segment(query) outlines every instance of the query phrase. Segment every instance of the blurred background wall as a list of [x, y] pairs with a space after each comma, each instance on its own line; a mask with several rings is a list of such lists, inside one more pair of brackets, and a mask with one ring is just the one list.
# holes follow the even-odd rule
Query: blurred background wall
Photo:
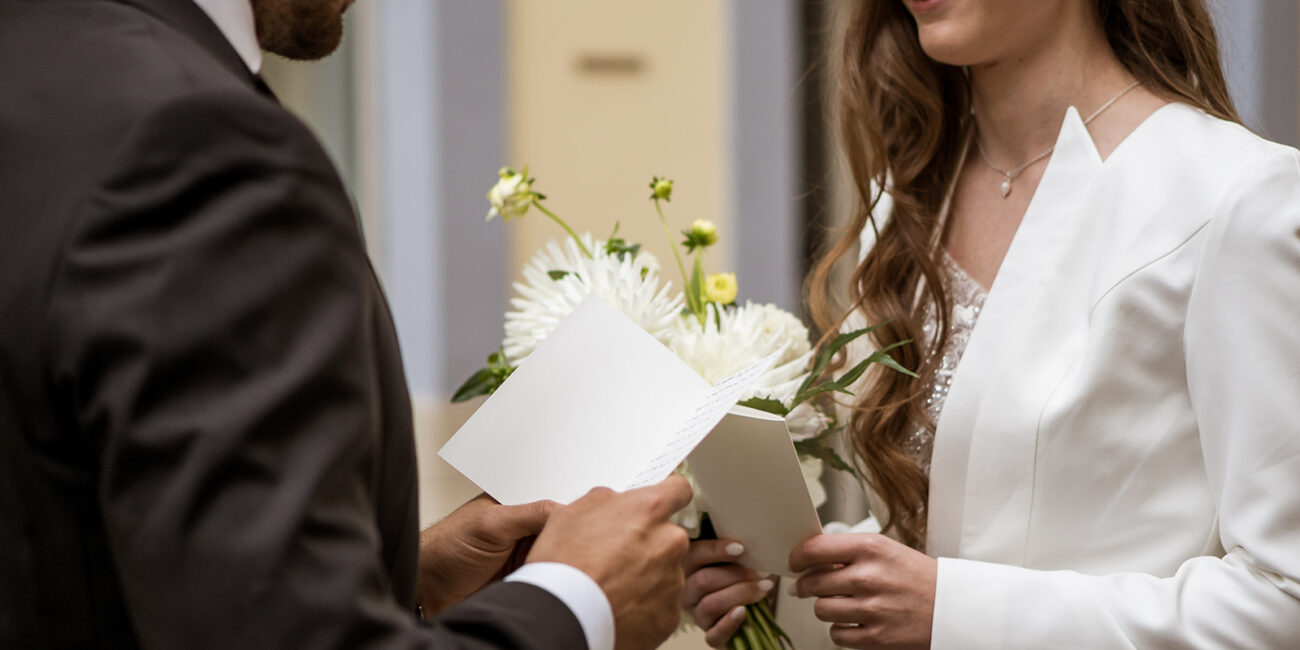
[[[577, 229], [604, 238], [617, 220], [626, 236], [644, 243], [666, 263], [669, 255], [647, 195], [651, 175], [668, 175], [678, 183], [667, 214], [676, 232], [698, 217], [715, 220], [723, 238], [708, 258], [712, 270], [736, 269], [743, 297], [797, 309], [802, 276], [827, 227], [835, 225], [838, 185], [823, 112], [818, 62], [837, 0], [585, 0], [363, 0], [351, 8], [344, 47], [322, 63], [293, 63], [269, 56], [264, 74], [279, 96], [319, 133], [352, 190], [364, 223], [368, 244], [394, 309], [416, 410], [422, 479], [422, 518], [429, 523], [476, 492], [434, 453], [474, 408], [447, 405], [449, 394], [498, 346], [512, 278], [539, 244], [564, 234], [537, 213], [509, 225], [485, 222], [487, 191], [501, 165], [528, 165], [548, 203]], [[1300, 6], [1292, 0], [1210, 0], [1219, 30], [1230, 86], [1247, 125], [1281, 143], [1300, 144]], [[700, 647], [697, 638], [677, 640], [678, 647]]]

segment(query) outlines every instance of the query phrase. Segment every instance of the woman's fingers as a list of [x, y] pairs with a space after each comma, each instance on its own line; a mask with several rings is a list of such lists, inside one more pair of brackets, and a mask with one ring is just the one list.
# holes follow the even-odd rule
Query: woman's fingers
[[736, 607], [755, 603], [763, 599], [773, 589], [774, 581], [769, 578], [753, 582], [741, 582], [708, 594], [703, 597], [692, 611], [695, 621], [702, 629], [711, 630], [725, 615], [729, 615]]
[[829, 568], [811, 572], [801, 577], [795, 581], [791, 590], [792, 594], [800, 598], [849, 596], [857, 594], [860, 589], [860, 577], [853, 575], [862, 573], [861, 569], [851, 566], [841, 566], [834, 568]]
[[693, 542], [682, 564], [684, 572], [688, 575], [708, 565], [735, 562], [745, 551], [744, 546], [734, 540], [702, 540]]
[[836, 623], [831, 626], [829, 635], [831, 640], [836, 646], [844, 648], [865, 649], [879, 647], [877, 642], [879, 634], [877, 628], [843, 623]]
[[807, 539], [792, 550], [789, 560], [790, 567], [796, 574], [820, 566], [838, 564], [850, 564], [864, 555], [871, 555], [879, 552], [883, 544], [887, 544], [890, 540], [882, 535], [865, 533], [852, 534], [820, 535]]
[[737, 564], [725, 564], [705, 567], [693, 573], [687, 575], [685, 587], [682, 594], [682, 604], [685, 609], [693, 609], [707, 595], [724, 589], [736, 584], [745, 582], [756, 583], [764, 576], [759, 576], [749, 569]]
[[859, 625], [870, 622], [871, 614], [858, 599], [842, 597], [832, 597], [830, 598], [818, 598], [814, 603], [813, 611], [816, 618], [824, 622]]
[[708, 628], [705, 638], [707, 644], [715, 648], [722, 648], [739, 629], [747, 616], [746, 607], [737, 605], [725, 614], [712, 628]]

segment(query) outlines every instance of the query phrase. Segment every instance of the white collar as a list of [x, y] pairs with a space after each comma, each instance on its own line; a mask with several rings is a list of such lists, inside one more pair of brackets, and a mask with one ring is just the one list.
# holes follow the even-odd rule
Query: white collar
[[262, 65], [263, 55], [257, 38], [252, 5], [249, 0], [193, 0], [204, 11], [231, 45], [253, 74], [258, 74]]

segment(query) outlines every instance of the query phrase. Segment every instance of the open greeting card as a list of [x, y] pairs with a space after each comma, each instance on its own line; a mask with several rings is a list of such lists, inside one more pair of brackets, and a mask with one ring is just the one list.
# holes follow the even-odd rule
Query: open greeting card
[[712, 386], [658, 341], [597, 296], [590, 296], [579, 305], [471, 417], [438, 453], [442, 458], [502, 504], [518, 504], [547, 499], [568, 504], [598, 485], [622, 491], [662, 481], [687, 457], [719, 536], [738, 539], [749, 549], [744, 561], [757, 570], [788, 575], [787, 558], [790, 550], [802, 540], [822, 532], [783, 419], [734, 405], [749, 387], [776, 359], [768, 358]]

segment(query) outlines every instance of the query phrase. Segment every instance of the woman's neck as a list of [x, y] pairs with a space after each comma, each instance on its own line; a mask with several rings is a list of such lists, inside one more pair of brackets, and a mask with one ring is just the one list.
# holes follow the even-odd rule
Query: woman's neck
[[992, 62], [970, 66], [973, 108], [982, 146], [989, 157], [1001, 166], [1012, 169], [1054, 145], [1066, 109], [1073, 104], [1086, 117], [1133, 81], [1132, 76], [1114, 56], [1094, 15], [1082, 13], [1063, 17], [1056, 32], [1043, 35], [1020, 51], [1009, 53]]

